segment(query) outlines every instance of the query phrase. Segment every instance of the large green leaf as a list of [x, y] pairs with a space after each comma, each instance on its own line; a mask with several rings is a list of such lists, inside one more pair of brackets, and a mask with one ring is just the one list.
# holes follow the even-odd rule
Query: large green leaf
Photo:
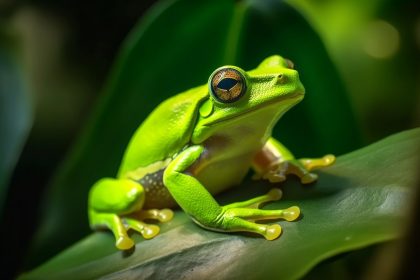
[[[152, 240], [143, 241], [136, 235], [137, 244], [134, 251], [127, 254], [114, 249], [114, 239], [110, 232], [95, 233], [87, 237], [35, 270], [22, 276], [21, 279], [88, 279], [106, 276], [105, 279], [145, 279], [151, 277], [155, 279], [263, 279], [276, 277], [278, 279], [294, 279], [304, 275], [309, 269], [322, 260], [337, 254], [394, 238], [400, 234], [408, 209], [407, 205], [418, 175], [418, 165], [420, 158], [420, 128], [389, 137], [377, 143], [338, 158], [336, 164], [319, 172], [320, 176], [318, 182], [311, 186], [303, 187], [295, 180], [289, 180], [281, 187], [284, 191], [284, 200], [270, 204], [266, 208], [282, 208], [299, 204], [303, 214], [300, 220], [291, 223], [281, 222], [284, 232], [280, 238], [274, 241], [267, 241], [259, 237], [236, 234], [226, 234], [207, 231], [198, 227], [181, 211], [177, 211], [173, 221], [162, 226], [162, 233]], [[248, 182], [242, 186], [231, 191], [220, 198], [224, 202], [230, 202], [260, 194], [268, 190], [272, 185], [261, 182]]]
[[329, 152], [341, 153], [355, 148], [359, 142], [351, 110], [346, 99], [346, 93], [320, 39], [300, 15], [283, 1], [201, 1], [179, 0], [161, 2], [143, 18], [124, 44], [95, 115], [75, 149], [50, 186], [50, 190], [44, 203], [43, 222], [39, 229], [32, 259], [39, 260], [51, 255], [85, 235], [89, 231], [86, 216], [86, 200], [89, 187], [101, 177], [115, 175], [124, 150], [134, 130], [155, 106], [169, 96], [206, 82], [209, 74], [217, 67], [226, 64], [235, 64], [245, 69], [254, 68], [265, 57], [278, 53], [290, 58], [295, 61], [307, 90], [307, 98], [294, 111], [289, 113], [273, 133], [284, 142], [299, 155], [314, 156]]

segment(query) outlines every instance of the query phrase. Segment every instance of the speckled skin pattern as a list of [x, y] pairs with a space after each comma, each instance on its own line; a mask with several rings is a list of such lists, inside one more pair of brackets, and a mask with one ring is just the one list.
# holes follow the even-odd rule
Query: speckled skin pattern
[[165, 168], [154, 173], [148, 174], [137, 182], [141, 184], [145, 191], [145, 201], [144, 208], [147, 209], [155, 208], [159, 209], [176, 206], [176, 203], [166, 187], [164, 186], [163, 179], [163, 175]]

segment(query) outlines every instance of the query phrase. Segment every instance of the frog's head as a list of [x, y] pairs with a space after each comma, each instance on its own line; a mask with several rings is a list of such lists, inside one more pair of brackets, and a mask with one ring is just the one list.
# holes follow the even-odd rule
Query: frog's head
[[[294, 105], [304, 98], [304, 88], [299, 79], [298, 71], [294, 70], [292, 62], [277, 55], [266, 58], [257, 68], [247, 72], [236, 66], [224, 66], [217, 69], [210, 75], [207, 86], [209, 97], [199, 108], [200, 118], [197, 125], [202, 132], [212, 130], [215, 128], [237, 123], [241, 124], [250, 123], [250, 125], [273, 126], [282, 115]], [[206, 138], [204, 134], [200, 133], [202, 137]], [[256, 120], [254, 125], [252, 120]]]

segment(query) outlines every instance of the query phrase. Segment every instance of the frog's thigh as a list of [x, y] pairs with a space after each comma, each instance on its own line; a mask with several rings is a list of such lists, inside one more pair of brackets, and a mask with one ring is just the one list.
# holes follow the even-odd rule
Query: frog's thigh
[[256, 155], [253, 161], [253, 168], [257, 171], [264, 171], [269, 168], [274, 164], [294, 159], [293, 155], [287, 148], [274, 138], [270, 137], [267, 141], [263, 147]]
[[144, 202], [144, 191], [141, 185], [131, 180], [123, 179], [104, 178], [98, 181], [92, 188], [89, 195], [89, 221], [92, 228], [107, 228], [111, 230], [115, 236], [117, 248], [123, 250], [131, 248], [135, 243], [128, 237], [126, 229], [120, 216], [131, 212], [140, 210]]
[[143, 187], [138, 183], [132, 180], [126, 179], [120, 179], [104, 178], [95, 183], [90, 192], [89, 197], [89, 209], [95, 210], [96, 212], [103, 213], [112, 213], [120, 215], [128, 214], [141, 209], [144, 203], [145, 196]]
[[256, 173], [253, 178], [255, 179], [259, 179], [263, 178], [268, 179], [272, 182], [280, 182], [285, 180], [286, 170], [287, 168], [283, 170], [275, 170], [278, 172], [273, 172], [273, 167], [278, 166], [282, 163], [286, 163], [291, 160], [294, 160], [294, 156], [287, 148], [274, 138], [270, 137], [267, 141], [263, 147], [255, 156], [252, 163], [252, 166]]

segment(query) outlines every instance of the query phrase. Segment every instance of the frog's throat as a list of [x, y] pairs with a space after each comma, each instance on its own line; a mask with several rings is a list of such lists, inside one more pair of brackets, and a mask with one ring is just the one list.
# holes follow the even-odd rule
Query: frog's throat
[[205, 126], [209, 126], [223, 122], [227, 121], [231, 119], [240, 117], [241, 116], [260, 109], [285, 100], [293, 100], [297, 101], [290, 105], [290, 107], [302, 100], [304, 96], [304, 91], [297, 91], [292, 93], [285, 96], [281, 96], [277, 98], [271, 100], [244, 111], [236, 115], [233, 115], [218, 119], [205, 124]]
[[167, 158], [167, 159], [160, 161], [155, 162], [145, 167], [140, 167], [132, 171], [127, 172], [127, 173], [122, 177], [127, 178], [134, 180], [139, 180], [143, 178], [148, 174], [154, 173], [158, 171], [166, 168], [172, 160], [172, 158]]

